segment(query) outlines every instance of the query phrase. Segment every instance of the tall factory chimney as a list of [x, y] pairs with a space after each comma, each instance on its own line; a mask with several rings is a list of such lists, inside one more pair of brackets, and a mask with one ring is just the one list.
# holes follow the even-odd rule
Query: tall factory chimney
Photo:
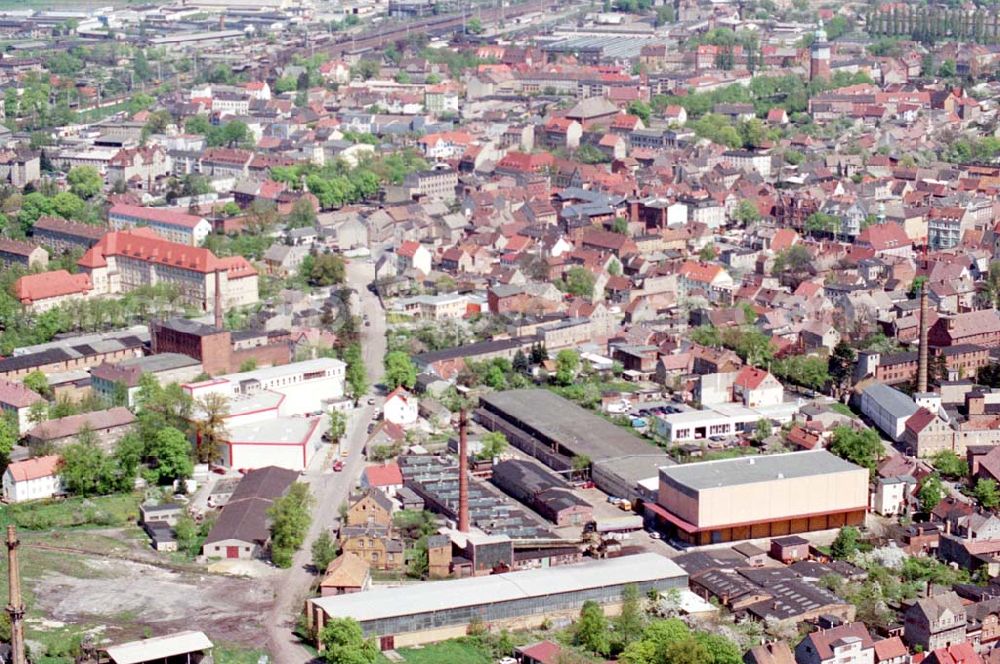
[[459, 433], [459, 492], [458, 525], [459, 532], [468, 533], [470, 528], [469, 517], [469, 491], [467, 466], [468, 462], [467, 419], [467, 411], [464, 407], [460, 410]]
[[928, 386], [928, 331], [927, 327], [928, 317], [928, 298], [926, 282], [921, 285], [920, 300], [919, 331], [918, 373], [917, 378], [917, 393], [923, 393], [927, 392]]
[[220, 331], [224, 329], [223, 309], [222, 305], [221, 284], [221, 270], [216, 270], [215, 275], [214, 313], [215, 328]]
[[23, 621], [25, 612], [21, 594], [19, 566], [17, 556], [17, 550], [19, 543], [14, 525], [8, 525], [7, 532], [9, 591], [9, 602], [7, 609], [11, 626], [11, 650], [12, 664], [26, 664]]

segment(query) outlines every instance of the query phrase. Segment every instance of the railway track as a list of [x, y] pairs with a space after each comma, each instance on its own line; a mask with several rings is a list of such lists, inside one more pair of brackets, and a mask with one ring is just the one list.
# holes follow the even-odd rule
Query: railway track
[[[481, 9], [475, 12], [438, 16], [394, 27], [388, 30], [372, 30], [354, 37], [344, 37], [333, 42], [315, 46], [307, 50], [326, 53], [333, 57], [339, 57], [346, 53], [354, 53], [375, 50], [406, 39], [413, 33], [422, 33], [431, 36], [440, 36], [461, 26], [470, 18], [477, 17], [485, 24], [501, 19], [508, 20], [527, 14], [537, 12], [545, 12], [553, 8], [557, 3], [552, 0], [531, 0], [520, 4], [503, 8]], [[290, 61], [293, 54], [306, 51], [302, 46], [282, 52], [282, 61]]]

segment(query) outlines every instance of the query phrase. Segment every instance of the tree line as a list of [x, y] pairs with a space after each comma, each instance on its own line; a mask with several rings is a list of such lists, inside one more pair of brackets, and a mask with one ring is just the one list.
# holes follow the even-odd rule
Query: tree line
[[916, 41], [930, 44], [939, 40], [952, 39], [989, 44], [1000, 44], [1000, 14], [994, 9], [977, 8], [974, 12], [958, 7], [947, 7], [934, 5], [918, 6], [912, 4], [896, 3], [888, 10], [870, 8], [866, 14], [866, 29], [871, 36], [907, 36]]

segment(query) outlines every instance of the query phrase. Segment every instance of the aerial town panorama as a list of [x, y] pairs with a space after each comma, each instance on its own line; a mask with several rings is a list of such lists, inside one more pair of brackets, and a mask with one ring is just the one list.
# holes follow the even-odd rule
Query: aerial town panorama
[[1000, 664], [1000, 2], [984, 0], [0, 0], [0, 541], [0, 664]]

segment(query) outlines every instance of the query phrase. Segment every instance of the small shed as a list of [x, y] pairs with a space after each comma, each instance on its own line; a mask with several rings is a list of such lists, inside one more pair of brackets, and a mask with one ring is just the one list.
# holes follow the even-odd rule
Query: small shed
[[735, 551], [746, 558], [746, 564], [752, 567], [759, 567], [765, 565], [768, 552], [748, 542], [743, 542], [731, 547]]
[[789, 536], [772, 539], [770, 543], [770, 556], [775, 559], [787, 564], [809, 558], [809, 541], [799, 536]]
[[158, 505], [144, 505], [140, 506], [140, 518], [142, 524], [147, 524], [153, 522], [162, 522], [172, 526], [176, 526], [178, 520], [183, 513], [183, 506], [173, 503], [169, 503]]
[[183, 662], [187, 664], [197, 664], [206, 659], [210, 662], [213, 644], [202, 631], [186, 631], [107, 647], [105, 651], [111, 664], [143, 664], [149, 662]]

